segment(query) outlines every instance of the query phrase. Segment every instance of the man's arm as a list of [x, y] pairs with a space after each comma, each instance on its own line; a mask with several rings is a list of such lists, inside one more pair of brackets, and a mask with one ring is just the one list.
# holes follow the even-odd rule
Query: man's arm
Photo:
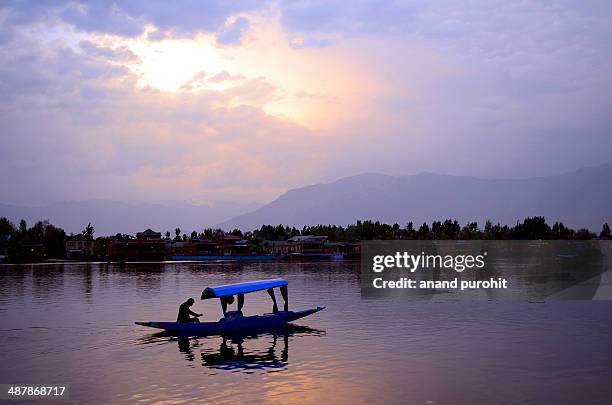
[[202, 314], [199, 314], [194, 312], [189, 309], [189, 311], [188, 309], [190, 315], [195, 316], [195, 317], [202, 316]]

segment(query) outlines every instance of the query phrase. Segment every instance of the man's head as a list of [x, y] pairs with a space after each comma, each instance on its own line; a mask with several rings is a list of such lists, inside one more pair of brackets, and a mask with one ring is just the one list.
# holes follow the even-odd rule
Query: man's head
[[192, 298], [189, 298], [186, 302], [188, 306], [192, 306], [195, 302], [196, 301]]

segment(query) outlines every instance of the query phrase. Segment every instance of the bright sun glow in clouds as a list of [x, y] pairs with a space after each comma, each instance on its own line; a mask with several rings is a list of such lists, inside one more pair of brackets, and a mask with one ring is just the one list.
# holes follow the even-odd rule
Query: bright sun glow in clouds
[[212, 75], [222, 72], [225, 68], [220, 60], [220, 53], [215, 47], [213, 38], [201, 35], [196, 40], [188, 39], [175, 39], [153, 42], [142, 39], [129, 41], [128, 45], [140, 59], [140, 63], [132, 66], [132, 70], [140, 77], [139, 86], [147, 86], [164, 91], [178, 91], [197, 74], [202, 71]]
[[139, 78], [138, 85], [168, 92], [185, 92], [219, 90], [231, 95], [228, 106], [248, 105], [259, 108], [268, 114], [311, 128], [329, 127], [341, 120], [348, 118], [358, 106], [358, 93], [366, 88], [366, 83], [361, 76], [361, 85], [356, 87], [357, 77], [362, 74], [344, 62], [338, 52], [333, 53], [325, 49], [295, 49], [290, 46], [290, 42], [278, 24], [254, 20], [250, 33], [240, 46], [219, 46], [212, 35], [200, 34], [190, 39], [167, 39], [159, 41], [148, 40], [146, 34], [136, 39], [123, 40], [121, 44], [129, 47], [138, 57], [139, 61], [128, 66]]

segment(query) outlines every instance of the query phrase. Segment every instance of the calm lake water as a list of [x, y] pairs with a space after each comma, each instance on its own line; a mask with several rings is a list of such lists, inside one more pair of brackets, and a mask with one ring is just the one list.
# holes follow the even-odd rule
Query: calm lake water
[[[467, 301], [459, 302], [412, 301], [400, 298], [362, 299], [358, 264], [337, 263], [224, 265], [197, 263], [85, 264], [0, 266], [0, 341], [2, 352], [0, 383], [69, 383], [72, 403], [201, 403], [208, 402], [349, 403], [413, 403], [417, 404], [524, 403], [612, 403], [612, 302], [562, 301], [544, 303]], [[153, 329], [133, 325], [133, 321], [175, 320], [178, 305], [190, 296], [196, 298], [195, 311], [204, 313], [204, 320], [217, 320], [220, 316], [219, 300], [199, 301], [199, 295], [205, 286], [280, 276], [289, 279], [290, 309], [300, 309], [326, 304], [326, 310], [297, 322], [302, 327], [226, 341], [220, 337], [178, 339], [154, 333]], [[269, 312], [272, 306], [266, 292], [246, 295], [245, 314]]]

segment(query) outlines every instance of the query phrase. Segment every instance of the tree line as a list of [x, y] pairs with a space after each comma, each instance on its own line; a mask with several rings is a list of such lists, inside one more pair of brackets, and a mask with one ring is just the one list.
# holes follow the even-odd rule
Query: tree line
[[[402, 226], [397, 223], [389, 224], [368, 220], [358, 221], [345, 227], [336, 225], [322, 225], [306, 226], [299, 228], [280, 225], [262, 225], [259, 229], [245, 232], [239, 229], [226, 232], [220, 229], [207, 228], [200, 232], [193, 230], [189, 236], [176, 227], [173, 238], [168, 230], [164, 235], [167, 240], [186, 241], [198, 239], [214, 240], [230, 235], [239, 237], [256, 246], [263, 246], [266, 241], [283, 241], [295, 236], [311, 235], [328, 237], [331, 242], [347, 242], [365, 240], [469, 240], [478, 239], [501, 240], [588, 240], [598, 237], [602, 239], [612, 239], [609, 223], [604, 223], [599, 234], [583, 228], [574, 230], [560, 222], [549, 225], [543, 216], [526, 217], [512, 226], [497, 224], [487, 221], [482, 228], [475, 222], [470, 222], [462, 226], [457, 220], [450, 219], [428, 223], [424, 223], [417, 227], [411, 221]], [[36, 249], [43, 247], [47, 257], [58, 258], [66, 258], [65, 243], [73, 234], [68, 235], [62, 228], [55, 226], [48, 221], [39, 221], [29, 228], [24, 219], [16, 226], [3, 216], [0, 220], [0, 255], [18, 259], [30, 257]], [[123, 240], [132, 236], [122, 234], [94, 238], [95, 228], [89, 223], [81, 233], [86, 240], [93, 241], [97, 252], [107, 252], [110, 244], [113, 240]]]
[[588, 240], [598, 237], [602, 239], [611, 239], [610, 227], [607, 223], [603, 224], [601, 232], [597, 234], [585, 228], [575, 230], [565, 225], [561, 222], [555, 222], [551, 227], [543, 216], [526, 217], [522, 222], [518, 220], [514, 226], [495, 224], [488, 220], [482, 228], [475, 222], [469, 222], [462, 226], [457, 220], [449, 219], [420, 224], [417, 228], [412, 221], [403, 226], [397, 223], [389, 224], [369, 220], [359, 221], [346, 227], [334, 225], [326, 225], [304, 226], [301, 230], [294, 227], [264, 225], [259, 229], [250, 233], [252, 238], [258, 241], [265, 240], [285, 240], [293, 236], [306, 235], [327, 236], [330, 241], [343, 242], [365, 240], [468, 240], [479, 239], [502, 240]]

